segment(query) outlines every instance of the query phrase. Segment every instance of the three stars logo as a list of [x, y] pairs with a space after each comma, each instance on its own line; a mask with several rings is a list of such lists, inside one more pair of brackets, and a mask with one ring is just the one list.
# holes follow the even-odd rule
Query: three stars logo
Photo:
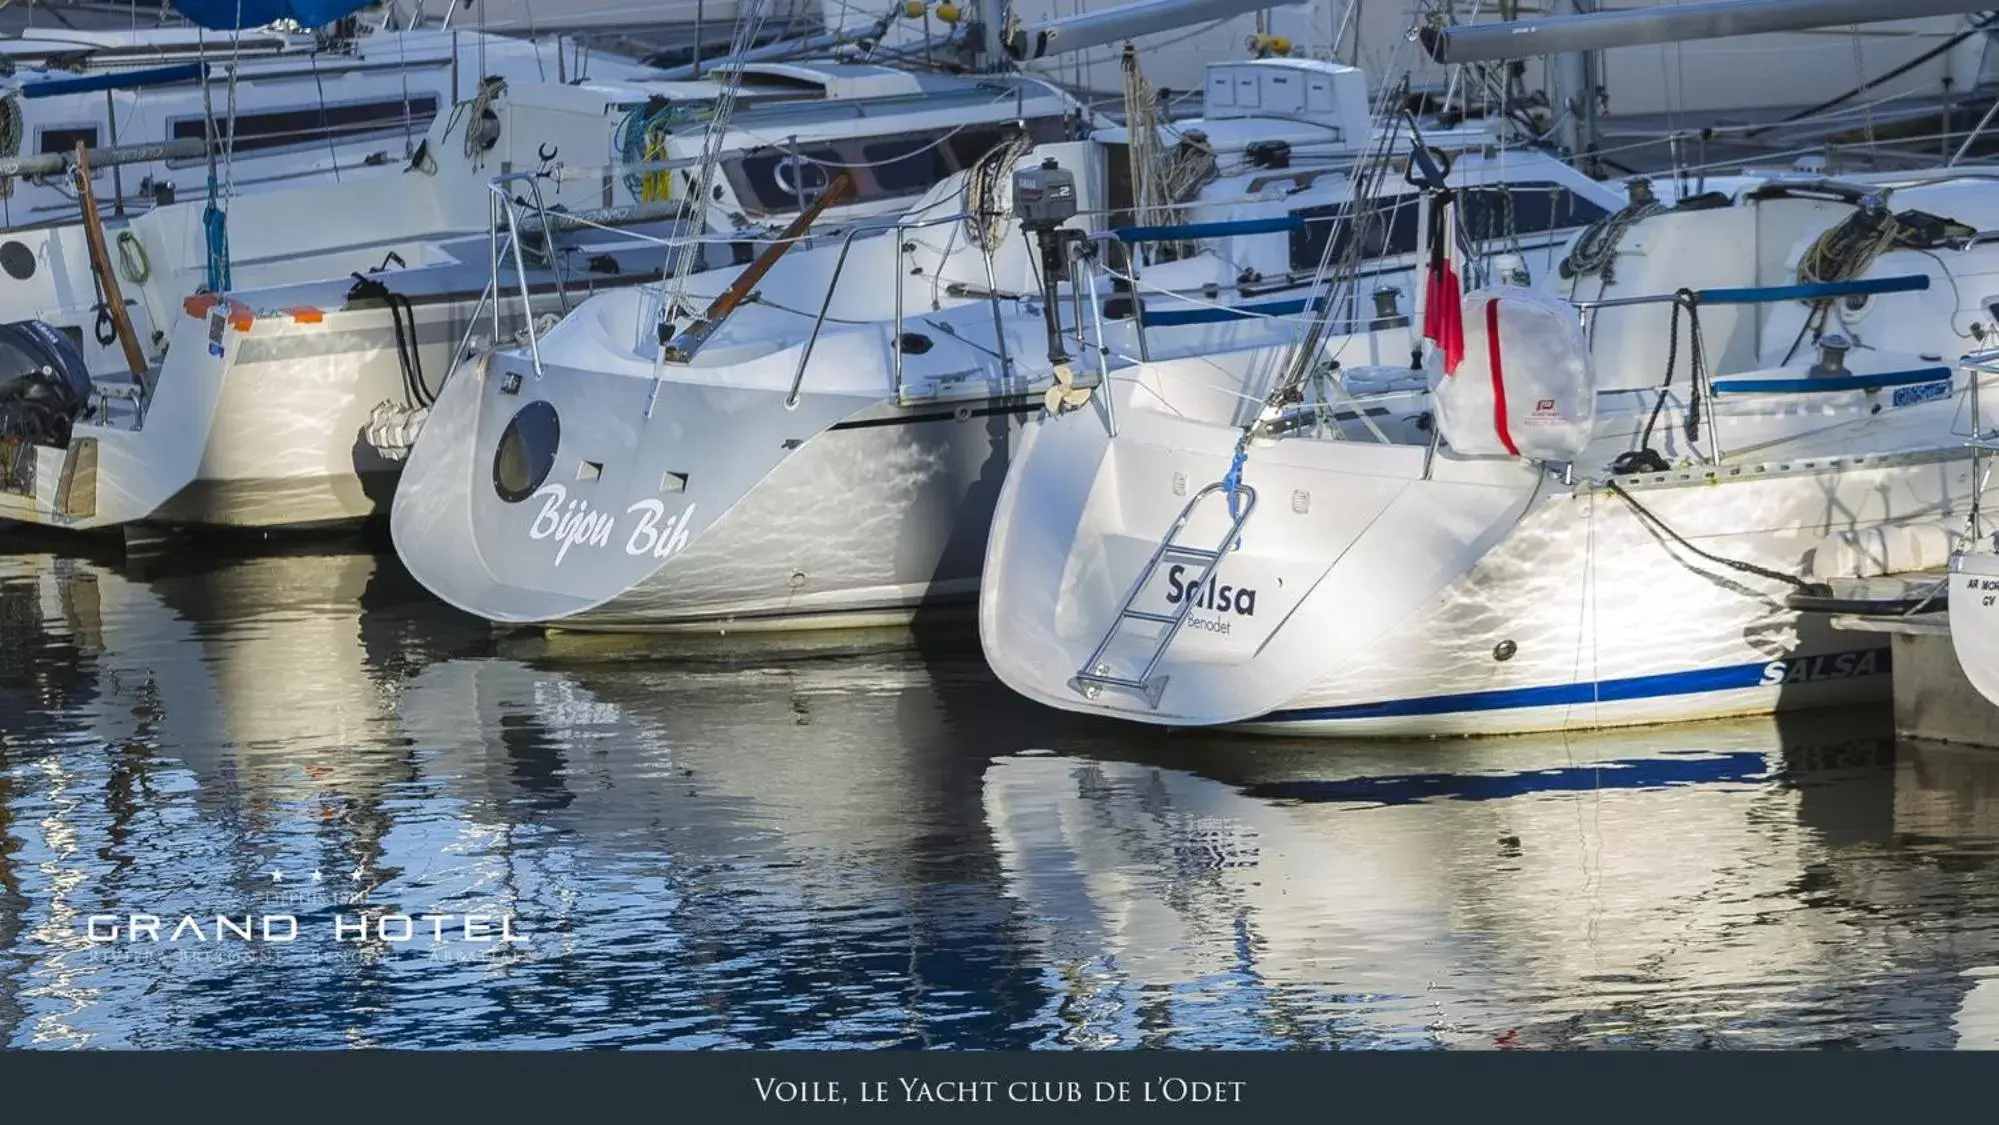
[[[365, 866], [358, 866], [347, 874], [349, 881], [356, 883], [363, 882], [367, 875]], [[284, 879], [283, 869], [274, 867], [269, 873], [270, 881], [275, 884], [283, 883]], [[320, 869], [316, 867], [308, 874], [312, 883], [317, 884], [325, 881], [325, 873]]]

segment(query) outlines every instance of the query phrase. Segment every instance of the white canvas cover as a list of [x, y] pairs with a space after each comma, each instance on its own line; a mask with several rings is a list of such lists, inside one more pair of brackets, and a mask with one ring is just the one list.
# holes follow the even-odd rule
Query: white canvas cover
[[1533, 289], [1502, 286], [1471, 291], [1462, 299], [1463, 357], [1454, 373], [1441, 376], [1435, 391], [1437, 422], [1450, 449], [1465, 455], [1507, 455], [1543, 461], [1571, 461], [1589, 441], [1594, 419], [1594, 368], [1574, 306]]

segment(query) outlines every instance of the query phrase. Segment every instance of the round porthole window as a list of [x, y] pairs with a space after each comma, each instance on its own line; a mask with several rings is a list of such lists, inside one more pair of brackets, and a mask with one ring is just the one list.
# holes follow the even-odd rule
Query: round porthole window
[[9, 240], [0, 244], [0, 267], [9, 276], [18, 280], [26, 280], [32, 277], [36, 271], [36, 258], [34, 252], [23, 243], [16, 240]]
[[545, 401], [536, 400], [525, 404], [510, 421], [500, 436], [493, 463], [493, 481], [497, 493], [506, 503], [517, 503], [530, 497], [544, 482], [554, 466], [560, 435], [559, 419], [555, 408]]

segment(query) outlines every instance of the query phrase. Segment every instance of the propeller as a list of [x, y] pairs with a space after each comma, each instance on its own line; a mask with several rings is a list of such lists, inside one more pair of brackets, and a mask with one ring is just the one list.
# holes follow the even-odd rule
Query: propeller
[[1050, 414], [1059, 415], [1066, 410], [1080, 407], [1090, 400], [1093, 388], [1075, 385], [1073, 371], [1067, 363], [1056, 364], [1053, 370], [1054, 382], [1047, 390], [1044, 401], [1045, 408]]

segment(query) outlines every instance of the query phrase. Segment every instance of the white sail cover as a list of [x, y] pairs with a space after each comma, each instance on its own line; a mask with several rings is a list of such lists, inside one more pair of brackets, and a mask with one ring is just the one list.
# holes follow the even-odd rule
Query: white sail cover
[[1462, 300], [1463, 354], [1455, 371], [1440, 378], [1435, 393], [1438, 425], [1449, 448], [1464, 455], [1506, 455], [1541, 461], [1570, 461], [1585, 448], [1594, 422], [1594, 368], [1575, 308], [1556, 298], [1524, 287], [1494, 287], [1470, 292]]

